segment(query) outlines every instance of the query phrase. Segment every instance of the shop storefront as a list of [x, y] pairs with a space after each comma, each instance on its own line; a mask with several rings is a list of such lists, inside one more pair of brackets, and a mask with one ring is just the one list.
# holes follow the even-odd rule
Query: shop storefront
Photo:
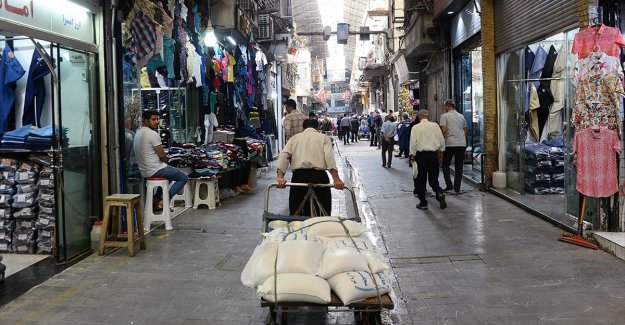
[[68, 261], [90, 250], [90, 234], [92, 219], [100, 215], [102, 195], [99, 113], [98, 53], [95, 24], [95, 14], [99, 8], [90, 2], [33, 0], [11, 5], [5, 1], [0, 8], [0, 40], [3, 86], [1, 100], [2, 104], [0, 154], [3, 178], [0, 182], [0, 227], [0, 253], [33, 254], [53, 255], [58, 262]]
[[464, 115], [468, 127], [467, 146], [464, 163], [465, 163], [463, 175], [476, 184], [483, 184], [483, 179], [484, 133], [483, 96], [481, 37], [481, 19], [478, 11], [482, 1], [471, 1], [451, 19], [450, 28], [451, 45], [453, 49], [453, 97], [456, 103], [456, 108], [458, 112]]
[[[160, 117], [160, 124], [157, 131], [170, 158], [170, 164], [187, 171], [191, 178], [212, 178], [230, 171], [249, 169], [249, 161], [258, 154], [263, 162], [272, 158], [271, 144], [276, 132], [275, 104], [277, 84], [274, 79], [277, 72], [269, 63], [263, 49], [254, 41], [253, 8], [244, 8], [229, 2], [219, 2], [212, 9], [207, 1], [170, 1], [168, 6], [143, 0], [123, 9], [122, 20], [117, 22], [121, 26], [118, 63], [123, 67], [118, 81], [123, 94], [120, 115], [120, 128], [123, 150], [123, 160], [120, 178], [124, 192], [139, 193], [142, 180], [132, 148], [135, 131], [141, 126], [141, 112], [148, 110], [158, 110]], [[220, 183], [228, 178], [234, 186], [248, 184], [247, 176], [237, 171], [235, 176], [220, 178]], [[235, 25], [225, 28], [223, 19], [236, 16]]]
[[[582, 116], [579, 109], [585, 105], [578, 95], [578, 84], [583, 77], [583, 72], [574, 70], [586, 56], [578, 57], [582, 46], [579, 39], [574, 49], [575, 39], [586, 32], [579, 31], [578, 2], [565, 0], [540, 8], [543, 13], [557, 15], [560, 20], [543, 20], [539, 18], [522, 19], [514, 12], [527, 5], [512, 1], [505, 4], [496, 4], [495, 33], [498, 104], [499, 170], [505, 173], [508, 196], [554, 222], [573, 230], [579, 213], [582, 195], [578, 192], [577, 167], [573, 162], [575, 152], [574, 139], [591, 118]], [[616, 195], [611, 198], [596, 200], [589, 196], [586, 202], [585, 220], [595, 229], [609, 229], [608, 220], [612, 218], [610, 214], [616, 215]], [[605, 217], [598, 217], [596, 207], [603, 205]], [[619, 176], [615, 173], [607, 177], [615, 179]], [[602, 122], [595, 127], [608, 127]], [[602, 27], [600, 23], [595, 26], [597, 30]], [[622, 111], [617, 119], [622, 119]]]

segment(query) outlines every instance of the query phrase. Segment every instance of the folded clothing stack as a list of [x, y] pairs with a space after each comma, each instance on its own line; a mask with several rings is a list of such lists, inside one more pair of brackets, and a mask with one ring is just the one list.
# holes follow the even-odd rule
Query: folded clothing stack
[[564, 153], [561, 147], [555, 145], [564, 144], [560, 141], [552, 141], [545, 141], [549, 144], [531, 142], [525, 144], [525, 188], [529, 193], [538, 194], [564, 194]]
[[[52, 124], [41, 128], [38, 128], [29, 124], [14, 130], [7, 132], [2, 136], [1, 145], [4, 148], [28, 149], [33, 150], [44, 150], [52, 148], [54, 137], [54, 130]], [[60, 136], [62, 140], [61, 147], [68, 147], [67, 129], [63, 128], [62, 130], [57, 130], [57, 136]]]
[[36, 224], [36, 220], [38, 213], [37, 199], [38, 195], [38, 190], [37, 185], [39, 173], [41, 166], [30, 161], [21, 161], [15, 174], [16, 192], [12, 198], [12, 207], [14, 211], [13, 215], [16, 220], [16, 229], [13, 235], [13, 250], [15, 253], [28, 254], [33, 254], [37, 251], [36, 244], [37, 233]]
[[15, 182], [15, 172], [18, 167], [18, 161], [13, 159], [0, 159], [0, 171], [3, 173], [0, 181], [0, 252], [13, 252], [13, 234], [16, 227], [16, 221], [13, 215], [13, 210], [11, 206], [12, 198], [16, 191]]
[[39, 208], [39, 213], [37, 217], [35, 225], [38, 231], [37, 241], [38, 253], [41, 254], [51, 254], [53, 249], [55, 226], [55, 204], [56, 200], [54, 188], [54, 182], [53, 175], [49, 167], [45, 167], [40, 174], [38, 185], [39, 191], [37, 199]]

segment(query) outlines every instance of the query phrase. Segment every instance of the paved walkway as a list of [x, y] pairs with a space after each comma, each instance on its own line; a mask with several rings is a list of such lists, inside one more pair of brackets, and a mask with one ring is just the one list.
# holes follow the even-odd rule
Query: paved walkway
[[[448, 197], [448, 208], [442, 212], [431, 198], [429, 212], [415, 209], [410, 172], [405, 160], [394, 160], [392, 170], [380, 167], [380, 151], [363, 142], [340, 147], [339, 161], [344, 165], [344, 173], [355, 185], [364, 222], [373, 230], [380, 246], [387, 248], [396, 278], [397, 309], [384, 315], [384, 322], [398, 324], [512, 324], [566, 323], [625, 324], [625, 262], [605, 253], [558, 242], [559, 229], [492, 195], [464, 187], [465, 194]], [[215, 210], [188, 210], [174, 220], [174, 231], [157, 229], [148, 236], [148, 249], [131, 259], [122, 249], [102, 257], [93, 255], [6, 305], [0, 308], [0, 324], [263, 324], [267, 314], [252, 290], [239, 283], [240, 272], [260, 238], [261, 220], [265, 186], [274, 180], [275, 172], [271, 171], [260, 178], [256, 193], [226, 200]], [[354, 324], [352, 313], [340, 312], [321, 313], [313, 311], [292, 318], [290, 324]], [[271, 201], [278, 211], [286, 209], [287, 191], [275, 191]], [[336, 195], [335, 200], [336, 213], [345, 214], [348, 203], [343, 195]]]

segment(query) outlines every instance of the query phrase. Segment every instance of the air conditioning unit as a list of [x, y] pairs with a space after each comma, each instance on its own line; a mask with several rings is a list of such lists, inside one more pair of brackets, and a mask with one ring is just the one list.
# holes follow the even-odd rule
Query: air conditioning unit
[[268, 14], [258, 15], [258, 40], [272, 40], [274, 36], [274, 29], [273, 20]]

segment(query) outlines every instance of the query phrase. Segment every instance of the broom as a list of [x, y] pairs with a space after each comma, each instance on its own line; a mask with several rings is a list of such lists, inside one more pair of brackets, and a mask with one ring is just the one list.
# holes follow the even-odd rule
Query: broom
[[579, 218], [578, 231], [577, 235], [563, 235], [557, 239], [561, 241], [577, 245], [588, 248], [595, 249], [599, 248], [594, 244], [590, 242], [583, 237], [583, 221], [585, 212], [586, 202], [586, 198], [585, 194], [582, 198], [581, 209]]

